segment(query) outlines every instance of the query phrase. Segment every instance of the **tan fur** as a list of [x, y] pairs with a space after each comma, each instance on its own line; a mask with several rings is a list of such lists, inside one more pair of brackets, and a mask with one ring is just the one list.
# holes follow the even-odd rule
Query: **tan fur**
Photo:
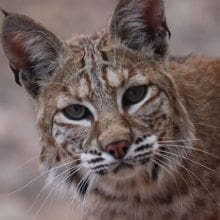
[[[76, 196], [74, 205], [84, 209], [82, 219], [111, 220], [131, 220], [135, 219], [140, 220], [146, 219], [159, 220], [169, 219], [186, 220], [218, 220], [220, 216], [219, 208], [220, 196], [220, 116], [220, 59], [215, 59], [199, 57], [191, 57], [184, 59], [169, 59], [167, 55], [167, 36], [168, 28], [165, 21], [162, 1], [153, 1], [130, 0], [131, 4], [126, 5], [124, 0], [120, 0], [110, 26], [110, 30], [89, 37], [85, 36], [75, 38], [67, 43], [62, 42], [51, 33], [28, 18], [12, 14], [7, 16], [4, 22], [2, 41], [5, 52], [14, 68], [20, 68], [21, 80], [30, 94], [34, 97], [37, 108], [37, 118], [42, 144], [41, 163], [48, 172], [49, 180], [65, 186], [69, 194]], [[107, 145], [124, 139], [131, 145], [126, 155], [132, 162], [132, 169], [120, 169], [116, 172], [114, 163], [118, 163], [107, 151]], [[121, 100], [128, 88], [139, 85], [148, 85], [148, 91], [143, 102], [126, 108]], [[70, 120], [63, 115], [62, 109], [73, 104], [80, 104], [86, 106], [93, 116], [79, 121]], [[28, 47], [40, 36], [35, 36], [27, 45], [25, 41], [26, 37], [37, 33], [30, 31], [33, 27], [50, 36], [38, 43], [44, 50], [40, 50], [38, 54], [31, 54], [31, 60], [26, 54], [34, 52]], [[19, 57], [16, 52], [18, 48], [25, 61], [33, 64], [37, 61], [42, 62], [40, 53], [44, 51], [44, 57], [49, 57], [50, 74], [43, 69], [39, 72], [40, 65], [30, 70], [25, 66], [21, 68]], [[146, 33], [140, 38], [136, 31], [143, 30], [143, 23], [129, 23], [131, 19], [149, 19], [149, 16], [154, 16], [154, 12], [161, 13], [155, 21], [152, 17], [144, 28], [151, 24], [150, 31], [155, 31], [150, 42]], [[37, 89], [29, 86], [32, 82], [23, 76], [30, 73], [36, 75], [40, 78]], [[129, 8], [129, 13], [119, 21], [121, 7], [124, 14]], [[141, 12], [145, 7], [147, 15], [143, 18]], [[15, 29], [20, 25], [29, 26], [29, 28]], [[148, 42], [140, 51], [140, 47], [144, 42]], [[50, 42], [51, 37], [55, 42], [55, 46]], [[131, 12], [135, 9], [135, 16]], [[143, 153], [139, 159], [139, 152]], [[10, 38], [12, 30], [14, 35]], [[136, 37], [138, 41], [134, 42]]]

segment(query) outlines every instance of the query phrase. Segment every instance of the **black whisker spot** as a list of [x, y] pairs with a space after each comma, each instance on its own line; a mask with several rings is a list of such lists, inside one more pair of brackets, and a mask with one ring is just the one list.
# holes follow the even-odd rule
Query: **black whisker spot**
[[141, 158], [146, 159], [142, 157], [144, 157], [148, 156], [152, 153], [150, 152], [145, 152], [147, 153], [140, 154], [135, 156], [134, 159], [139, 159]]
[[146, 145], [142, 145], [134, 150], [136, 151], [134, 152], [144, 151], [142, 150], [147, 149], [153, 146], [149, 144], [144, 144]]
[[88, 153], [93, 154], [99, 156], [101, 156], [101, 152], [99, 152], [96, 150], [89, 150]]
[[88, 164], [96, 163], [104, 161], [104, 159], [100, 157], [101, 158], [96, 158], [89, 161], [88, 160]]
[[139, 137], [138, 139], [137, 137], [137, 141], [136, 139], [135, 144], [140, 144], [138, 143], [142, 142], [142, 138]]
[[97, 170], [108, 167], [111, 165], [105, 164], [103, 165], [99, 165], [95, 167], [92, 168], [92, 170], [96, 171]]

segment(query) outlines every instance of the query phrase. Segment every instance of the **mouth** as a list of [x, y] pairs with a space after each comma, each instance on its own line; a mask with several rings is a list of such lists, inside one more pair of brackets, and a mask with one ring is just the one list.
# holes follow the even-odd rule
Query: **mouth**
[[150, 160], [150, 158], [144, 158], [140, 160], [119, 160], [107, 166], [101, 168], [101, 170], [99, 166], [99, 169], [94, 172], [102, 176], [104, 176], [109, 173], [111, 175], [120, 177], [131, 176], [136, 172], [139, 168], [144, 166], [146, 169], [147, 164], [149, 164]]
[[134, 165], [126, 163], [126, 162], [123, 161], [119, 163], [115, 169], [114, 167], [113, 173], [116, 174], [120, 171], [128, 169], [134, 169]]

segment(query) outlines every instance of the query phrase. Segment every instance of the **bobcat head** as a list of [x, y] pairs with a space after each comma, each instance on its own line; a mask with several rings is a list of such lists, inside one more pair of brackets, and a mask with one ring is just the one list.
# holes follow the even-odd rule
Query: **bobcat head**
[[[41, 162], [51, 180], [64, 184], [75, 191], [79, 196], [88, 195], [98, 189], [106, 190], [106, 186], [113, 195], [116, 191], [127, 193], [129, 182], [143, 180], [145, 186], [153, 186], [169, 177], [165, 173], [165, 168], [172, 172], [173, 160], [181, 163], [179, 155], [187, 154], [187, 150], [161, 146], [162, 142], [168, 140], [188, 140], [187, 145], [194, 138], [193, 127], [181, 100], [169, 69], [168, 52], [168, 41], [170, 34], [166, 21], [162, 0], [120, 0], [111, 19], [110, 24], [106, 30], [91, 36], [83, 36], [77, 37], [68, 42], [64, 42], [47, 29], [26, 16], [6, 12], [2, 30], [2, 43], [4, 51], [8, 58], [17, 83], [25, 87], [27, 91], [33, 98], [36, 104], [38, 125], [41, 135], [42, 146]], [[159, 156], [171, 152], [172, 160]], [[141, 191], [140, 183], [138, 186], [133, 185], [132, 190]]]

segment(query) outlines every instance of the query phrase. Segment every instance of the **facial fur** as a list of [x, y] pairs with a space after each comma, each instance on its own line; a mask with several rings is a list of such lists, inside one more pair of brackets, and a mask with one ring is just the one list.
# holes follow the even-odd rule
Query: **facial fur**
[[[50, 166], [55, 167], [60, 164], [68, 164], [63, 171], [70, 169], [61, 179], [61, 183], [66, 178], [68, 183], [72, 184], [82, 197], [106, 183], [110, 178], [119, 183], [126, 178], [131, 179], [143, 171], [149, 185], [153, 184], [158, 181], [163, 181], [163, 169], [157, 167], [160, 163], [173, 166], [172, 162], [160, 157], [161, 153], [167, 151], [176, 154], [183, 155], [187, 153], [184, 149], [171, 149], [159, 145], [164, 141], [172, 139], [182, 140], [191, 139], [187, 142], [188, 146], [194, 138], [193, 129], [183, 106], [179, 101], [178, 94], [171, 79], [162, 65], [158, 65], [155, 61], [141, 57], [136, 58], [135, 53], [116, 48], [107, 35], [101, 35], [99, 39], [94, 40], [90, 38], [80, 39], [81, 54], [85, 54], [79, 59], [70, 59], [61, 71], [50, 85], [43, 91], [39, 99], [41, 103], [45, 103], [38, 116], [39, 124], [43, 131], [51, 131], [43, 142], [51, 142], [51, 146], [44, 150], [43, 154], [49, 150], [47, 157], [43, 157], [42, 162]], [[123, 104], [123, 97], [127, 89], [139, 85], [146, 85], [147, 93], [141, 102], [128, 107]], [[71, 120], [65, 117], [62, 110], [72, 104], [80, 104], [87, 107], [91, 113], [91, 117], [80, 121]], [[129, 142], [129, 148], [123, 159], [115, 159], [107, 150], [108, 145], [123, 140]], [[79, 46], [78, 39], [70, 43], [72, 48]], [[45, 130], [45, 118], [52, 118], [48, 122], [47, 128]], [[61, 174], [55, 170], [53, 178]], [[189, 126], [185, 126], [184, 121], [187, 121]], [[139, 192], [139, 186], [134, 191]], [[179, 157], [172, 157], [179, 161]], [[104, 40], [107, 45], [102, 45]], [[114, 194], [114, 186], [111, 193]], [[44, 113], [49, 112], [50, 116]], [[53, 96], [56, 91], [57, 96]]]
[[[8, 58], [17, 83], [24, 86], [35, 102], [37, 113], [37, 121], [41, 136], [42, 147], [41, 158], [41, 165], [48, 174], [48, 180], [66, 188], [80, 202], [85, 201], [86, 211], [97, 219], [134, 219], [135, 214], [138, 219], [172, 219], [188, 219], [189, 209], [189, 204], [197, 205], [193, 196], [191, 201], [190, 193], [195, 196], [197, 192], [201, 192], [202, 185], [195, 176], [194, 172], [203, 172], [193, 166], [200, 165], [204, 155], [197, 155], [198, 162], [194, 150], [212, 155], [217, 154], [216, 158], [207, 162], [217, 173], [219, 151], [211, 152], [203, 150], [203, 144], [217, 146], [211, 142], [197, 141], [203, 136], [196, 124], [197, 118], [195, 103], [190, 95], [185, 99], [185, 95], [191, 89], [189, 85], [190, 77], [184, 73], [186, 67], [177, 67], [182, 64], [169, 62], [168, 51], [168, 41], [170, 34], [166, 21], [162, 0], [149, 1], [137, 0], [121, 0], [117, 5], [109, 26], [105, 31], [91, 36], [82, 36], [74, 38], [68, 42], [63, 42], [50, 31], [26, 16], [7, 13], [3, 24], [2, 39], [3, 48]], [[209, 198], [206, 202], [210, 204], [207, 209], [211, 207], [216, 207], [216, 202]], [[183, 200], [172, 201], [179, 196]], [[193, 97], [198, 97], [192, 88]], [[137, 206], [138, 211], [133, 211], [133, 206]], [[220, 192], [215, 186], [213, 192]], [[197, 72], [189, 68], [187, 72]], [[195, 180], [199, 187], [194, 187]], [[198, 215], [189, 214], [199, 219]], [[217, 133], [213, 141], [217, 139]], [[216, 111], [214, 107], [213, 116]]]

